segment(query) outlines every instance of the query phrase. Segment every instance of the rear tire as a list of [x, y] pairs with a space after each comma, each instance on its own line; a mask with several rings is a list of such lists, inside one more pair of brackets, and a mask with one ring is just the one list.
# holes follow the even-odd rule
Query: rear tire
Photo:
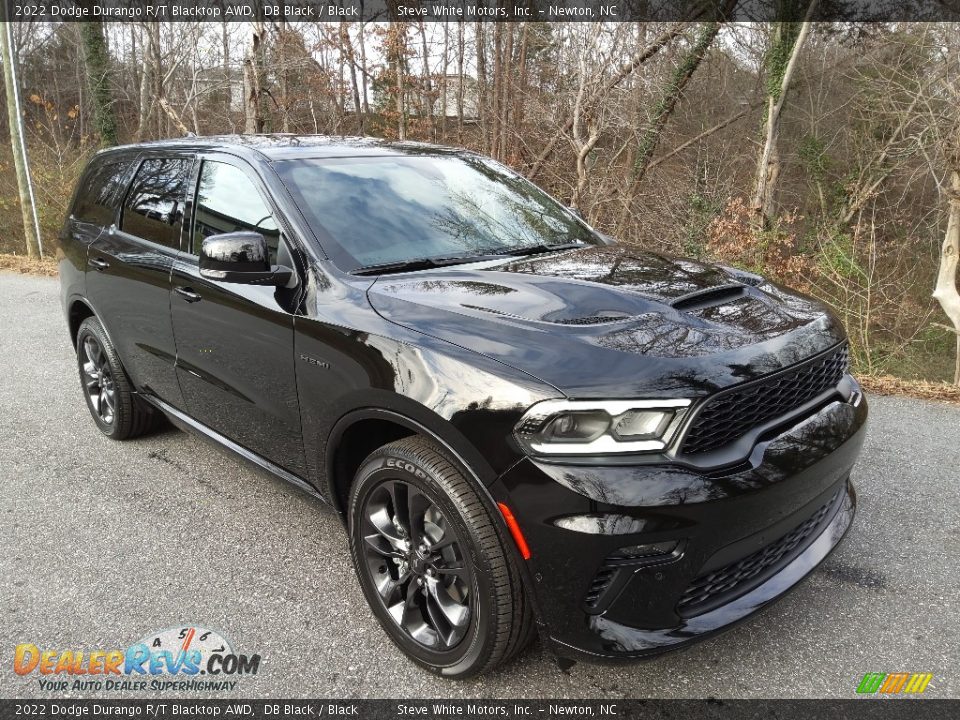
[[97, 317], [89, 317], [81, 323], [77, 333], [77, 358], [82, 390], [92, 417], [97, 426], [104, 435], [116, 440], [124, 440], [136, 437], [148, 431], [154, 426], [157, 415], [154, 410], [137, 397], [116, 353]]
[[419, 665], [443, 677], [462, 679], [485, 672], [509, 660], [529, 642], [533, 633], [533, 619], [511, 548], [506, 547], [491, 517], [473, 486], [433, 442], [416, 436], [395, 441], [371, 453], [358, 471], [350, 491], [348, 508], [351, 553], [360, 583], [371, 609], [393, 642]]

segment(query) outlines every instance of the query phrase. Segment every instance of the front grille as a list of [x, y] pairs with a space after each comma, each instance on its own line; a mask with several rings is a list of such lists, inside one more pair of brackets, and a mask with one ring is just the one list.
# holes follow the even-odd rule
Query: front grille
[[677, 612], [683, 617], [695, 616], [730, 602], [757, 586], [773, 575], [803, 551], [817, 535], [816, 531], [832, 517], [831, 509], [835, 509], [842, 493], [842, 488], [809, 518], [783, 537], [747, 557], [716, 570], [698, 577], [689, 585], [677, 605]]
[[694, 419], [682, 444], [681, 452], [685, 454], [698, 454], [717, 450], [738, 440], [755, 428], [789, 413], [837, 385], [848, 370], [848, 350], [845, 344], [824, 355], [783, 372], [724, 391], [709, 399]]

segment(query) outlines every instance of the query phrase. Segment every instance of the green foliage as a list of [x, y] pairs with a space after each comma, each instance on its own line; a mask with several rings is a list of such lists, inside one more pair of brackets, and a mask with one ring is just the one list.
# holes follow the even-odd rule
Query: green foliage
[[801, 26], [800, 20], [804, 17], [808, 6], [808, 0], [777, 0], [777, 16], [785, 21], [774, 23], [772, 34], [765, 58], [767, 94], [775, 100], [779, 100], [781, 94], [783, 78], [797, 38], [800, 32]]
[[703, 258], [707, 253], [705, 242], [705, 231], [710, 224], [723, 210], [724, 202], [719, 198], [696, 191], [690, 194], [687, 199], [687, 205], [688, 211], [686, 221], [683, 227], [682, 243], [683, 255], [697, 259]]
[[816, 182], [821, 183], [825, 179], [829, 164], [829, 159], [826, 153], [824, 142], [814, 134], [807, 134], [802, 137], [797, 148], [797, 153], [806, 171]]
[[855, 255], [851, 234], [834, 229], [826, 234], [826, 238], [821, 242], [818, 262], [821, 272], [828, 275], [832, 274], [840, 278], [850, 281], [868, 281], [869, 279], [865, 270]]

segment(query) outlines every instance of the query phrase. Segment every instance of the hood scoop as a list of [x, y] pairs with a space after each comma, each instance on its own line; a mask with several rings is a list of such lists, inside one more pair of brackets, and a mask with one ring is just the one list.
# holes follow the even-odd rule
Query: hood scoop
[[695, 291], [674, 298], [667, 303], [678, 311], [690, 311], [699, 310], [731, 302], [744, 297], [748, 292], [747, 287], [740, 283], [731, 283]]

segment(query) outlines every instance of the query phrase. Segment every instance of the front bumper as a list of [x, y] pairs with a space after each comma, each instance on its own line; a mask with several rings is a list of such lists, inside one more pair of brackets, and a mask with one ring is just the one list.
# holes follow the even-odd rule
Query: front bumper
[[[527, 567], [543, 631], [559, 655], [600, 659], [632, 659], [664, 652], [726, 629], [774, 601], [806, 576], [838, 543], [852, 522], [856, 499], [848, 477], [864, 441], [867, 406], [858, 391], [848, 403], [837, 399], [795, 426], [757, 444], [747, 462], [734, 469], [706, 472], [674, 465], [560, 465], [526, 458], [501, 476], [492, 490], [510, 505], [533, 553]], [[622, 547], [649, 546], [660, 552], [625, 560], [614, 556]]]

